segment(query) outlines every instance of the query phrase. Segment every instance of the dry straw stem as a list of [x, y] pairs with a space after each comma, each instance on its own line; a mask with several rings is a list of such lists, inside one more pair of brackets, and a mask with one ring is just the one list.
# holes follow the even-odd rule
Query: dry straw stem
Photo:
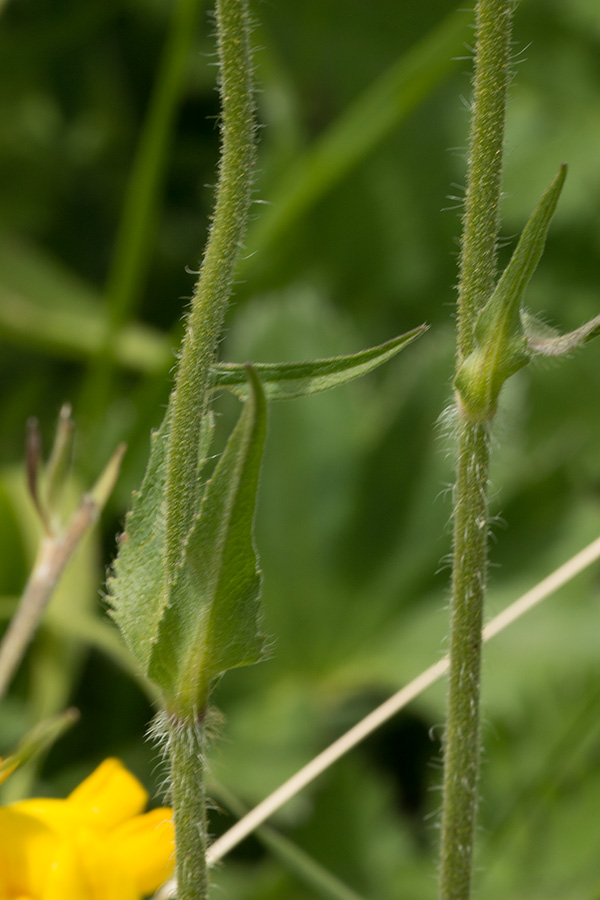
[[13, 676], [35, 633], [56, 587], [69, 561], [98, 517], [114, 486], [126, 445], [119, 445], [113, 456], [91, 492], [84, 494], [67, 527], [56, 534], [51, 533], [43, 535], [35, 563], [15, 613], [3, 637], [0, 647], [0, 699], [5, 695]]
[[4, 636], [0, 649], [0, 699], [4, 696], [15, 672], [27, 648], [33, 637], [65, 567], [87, 531], [96, 520], [98, 513], [98, 507], [89, 495], [85, 495], [65, 534], [43, 537], [35, 564], [15, 613]]
[[[209, 865], [213, 865], [225, 856], [290, 800], [336, 762], [445, 675], [449, 667], [449, 657], [446, 656], [425, 670], [328, 747], [266, 798], [216, 841], [208, 849], [207, 860]], [[492, 619], [483, 630], [483, 643], [491, 640], [544, 600], [551, 596], [600, 558], [600, 538], [597, 538]], [[155, 896], [154, 900], [164, 900], [175, 895], [175, 882], [169, 882]]]

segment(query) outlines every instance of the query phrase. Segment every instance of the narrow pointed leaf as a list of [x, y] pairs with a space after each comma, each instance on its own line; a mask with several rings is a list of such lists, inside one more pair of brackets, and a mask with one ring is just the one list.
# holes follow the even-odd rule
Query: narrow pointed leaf
[[239, 420], [206, 488], [200, 510], [187, 540], [179, 576], [172, 588], [170, 603], [163, 616], [150, 667], [150, 675], [162, 689], [172, 711], [186, 717], [204, 708], [212, 684], [226, 669], [256, 663], [263, 655], [264, 639], [259, 629], [259, 607], [261, 580], [253, 537], [254, 512], [266, 427], [266, 406], [264, 394], [255, 372], [247, 366], [250, 391]]
[[562, 334], [539, 320], [524, 310], [521, 315], [527, 346], [532, 354], [552, 357], [556, 357], [568, 354], [599, 335], [600, 331], [600, 316], [595, 317], [580, 327], [568, 333]]
[[476, 336], [481, 343], [493, 337], [497, 329], [498, 319], [509, 319], [515, 331], [521, 334], [519, 314], [521, 303], [526, 287], [536, 268], [543, 252], [548, 232], [566, 176], [567, 166], [562, 164], [557, 175], [542, 196], [525, 227], [514, 252], [490, 300], [480, 315], [476, 328]]
[[[252, 364], [261, 381], [268, 400], [290, 399], [329, 390], [366, 374], [392, 358], [427, 330], [428, 325], [423, 325], [380, 345], [351, 355], [327, 358], [303, 362], [259, 363]], [[250, 389], [244, 364], [220, 363], [215, 366], [215, 387], [226, 387], [244, 400], [248, 397]]]
[[541, 198], [526, 225], [515, 250], [491, 297], [479, 315], [475, 328], [475, 350], [463, 361], [454, 382], [463, 404], [473, 419], [483, 421], [489, 419], [495, 412], [500, 391], [504, 381], [528, 363], [531, 357], [521, 321], [521, 305], [525, 289], [536, 268], [544, 248], [547, 234], [566, 175], [566, 166], [562, 165], [555, 178]]

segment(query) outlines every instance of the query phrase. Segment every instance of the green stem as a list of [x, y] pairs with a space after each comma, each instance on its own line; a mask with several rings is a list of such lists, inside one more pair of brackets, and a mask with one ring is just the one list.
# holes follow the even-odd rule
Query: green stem
[[[477, 811], [480, 746], [480, 677], [483, 609], [487, 574], [489, 437], [489, 423], [473, 423], [458, 402], [458, 458], [455, 494], [449, 685], [445, 746], [440, 888], [440, 900], [469, 900], [471, 889], [474, 837]], [[462, 243], [459, 288], [457, 351], [458, 363], [473, 350], [475, 319], [495, 287], [506, 97], [509, 79], [509, 56], [513, 0], [478, 0], [473, 114]]]
[[476, 15], [476, 46], [473, 112], [470, 140], [469, 161], [461, 253], [458, 312], [458, 350], [461, 357], [467, 356], [473, 349], [473, 336], [476, 317], [491, 294], [495, 284], [499, 225], [499, 209], [503, 156], [506, 98], [509, 79], [509, 58], [513, 0], [478, 0]]
[[173, 393], [170, 402], [171, 420], [167, 488], [167, 565], [170, 576], [174, 577], [183, 545], [196, 510], [199, 465], [198, 454], [201, 422], [206, 409], [212, 380], [211, 370], [221, 332], [239, 250], [245, 235], [255, 157], [255, 131], [247, 0], [218, 0], [216, 9], [222, 105], [222, 152], [214, 218], [198, 281], [194, 293]]
[[480, 745], [479, 706], [482, 617], [486, 582], [488, 517], [487, 508], [488, 442], [487, 426], [464, 421], [460, 436], [454, 519], [454, 560], [451, 615], [450, 660], [447, 721], [445, 743], [440, 895], [441, 900], [466, 900], [470, 895], [474, 833], [476, 817]]
[[[174, 581], [184, 545], [198, 505], [201, 428], [212, 384], [211, 367], [215, 358], [240, 247], [245, 234], [255, 156], [255, 129], [247, 0], [217, 0], [216, 11], [222, 109], [222, 152], [214, 218], [193, 298], [174, 386], [169, 405], [170, 427], [166, 488], [166, 561], [168, 577]], [[208, 893], [206, 854], [207, 841], [203, 751], [205, 710], [189, 710], [184, 721], [170, 717], [168, 723], [175, 829], [178, 893], [179, 900], [206, 900]]]
[[177, 882], [177, 900], [205, 900], [208, 896], [208, 870], [206, 862], [206, 851], [208, 842], [204, 777], [204, 728], [202, 724], [179, 721], [172, 717], [167, 722], [168, 736], [168, 748], [171, 771], [171, 793], [174, 812]]

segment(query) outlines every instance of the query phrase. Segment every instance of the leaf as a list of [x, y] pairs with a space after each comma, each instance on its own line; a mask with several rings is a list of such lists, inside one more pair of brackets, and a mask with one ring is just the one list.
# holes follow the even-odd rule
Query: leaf
[[[161, 619], [170, 599], [166, 575], [166, 482], [170, 427], [170, 416], [168, 408], [160, 428], [152, 434], [149, 460], [140, 490], [135, 492], [131, 511], [127, 514], [125, 530], [121, 537], [118, 554], [113, 567], [113, 576], [107, 580], [111, 614], [143, 672], [147, 676], [153, 647], [157, 637]], [[214, 429], [214, 416], [209, 410], [203, 420], [200, 436], [198, 474], [207, 460]]]
[[132, 509], [127, 516], [125, 532], [122, 536], [118, 555], [113, 567], [114, 575], [108, 581], [109, 598], [112, 616], [120, 629], [126, 642], [145, 674], [147, 674], [153, 645], [157, 637], [161, 617], [168, 602], [165, 555], [166, 537], [166, 506], [165, 495], [169, 426], [168, 411], [159, 430], [152, 435], [150, 456], [140, 491], [135, 494]]
[[484, 338], [491, 330], [495, 317], [508, 307], [512, 318], [518, 310], [526, 287], [536, 268], [544, 248], [547, 235], [567, 173], [567, 167], [563, 163], [558, 173], [541, 198], [526, 224], [516, 248], [490, 300], [480, 315], [476, 328], [479, 337]]
[[463, 362], [458, 371], [455, 384], [464, 406], [474, 421], [486, 421], [494, 415], [501, 387], [507, 379], [530, 361], [531, 356], [524, 333], [520, 312], [524, 291], [541, 257], [550, 225], [566, 175], [566, 167], [564, 164], [553, 181], [544, 193], [526, 224], [516, 248], [492, 295], [480, 313], [475, 326], [475, 349]]
[[600, 334], [600, 316], [597, 316], [573, 331], [563, 334], [547, 325], [526, 311], [521, 311], [521, 317], [527, 345], [532, 354], [554, 357], [561, 356], [569, 353], [596, 337]]
[[[393, 357], [425, 332], [430, 327], [424, 324], [417, 328], [382, 344], [355, 354], [303, 362], [261, 363], [252, 363], [269, 400], [289, 399], [325, 391], [351, 381], [373, 370]], [[220, 363], [215, 366], [215, 387], [226, 387], [241, 398], [246, 399], [251, 389], [244, 364]]]
[[[226, 364], [215, 367], [217, 387], [226, 385], [246, 401], [239, 421], [206, 489], [195, 521], [182, 552], [182, 564], [174, 584], [168, 585], [165, 569], [166, 524], [166, 477], [169, 427], [168, 416], [152, 440], [150, 459], [141, 489], [135, 498], [109, 585], [112, 614], [142, 670], [158, 685], [172, 708], [184, 714], [205, 704], [212, 682], [228, 669], [260, 660], [264, 641], [258, 630], [260, 580], [252, 533], [256, 495], [266, 427], [266, 400], [258, 375], [265, 375], [269, 397], [292, 397], [323, 391], [363, 375], [389, 359], [423, 333], [428, 326], [423, 325], [380, 346], [353, 355], [298, 363], [260, 364], [256, 367]], [[207, 419], [200, 455], [204, 461], [211, 430], [211, 421]]]
[[[0, 335], [9, 343], [26, 348], [30, 347], [66, 359], [87, 360], [101, 350], [105, 336], [106, 321], [100, 296], [85, 282], [47, 256], [39, 248], [3, 234], [0, 238]], [[155, 329], [141, 323], [131, 323], [124, 326], [116, 337], [113, 348], [115, 359], [124, 367], [145, 373], [166, 372], [173, 361], [169, 339]]]
[[258, 378], [252, 367], [246, 366], [250, 387], [249, 396], [234, 430], [206, 488], [200, 509], [186, 543], [179, 576], [172, 588], [169, 605], [165, 609], [153, 650], [149, 673], [164, 692], [169, 708], [182, 716], [204, 709], [213, 681], [228, 669], [260, 661], [264, 651], [264, 639], [258, 627], [261, 580], [253, 537], [254, 514], [261, 462], [266, 432], [266, 401]]
[[37, 757], [48, 750], [64, 732], [75, 724], [79, 718], [79, 713], [76, 709], [70, 708], [61, 713], [45, 719], [29, 730], [20, 741], [18, 747], [9, 757], [0, 760], [0, 785], [4, 782], [19, 766]]

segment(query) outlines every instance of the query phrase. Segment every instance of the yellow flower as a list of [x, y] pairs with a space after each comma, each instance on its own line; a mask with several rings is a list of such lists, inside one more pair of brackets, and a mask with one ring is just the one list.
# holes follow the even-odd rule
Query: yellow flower
[[30, 799], [0, 808], [0, 900], [139, 900], [155, 891], [172, 874], [174, 867], [174, 841], [171, 809], [160, 808], [141, 815], [148, 799], [147, 792], [135, 777], [116, 759], [107, 759], [65, 799]]

